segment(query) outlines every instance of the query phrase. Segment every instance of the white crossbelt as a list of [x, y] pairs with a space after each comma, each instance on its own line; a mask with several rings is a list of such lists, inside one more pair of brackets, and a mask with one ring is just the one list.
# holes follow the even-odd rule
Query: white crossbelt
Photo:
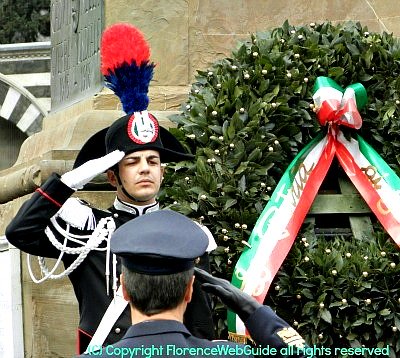
[[94, 347], [95, 349], [99, 349], [103, 344], [109, 333], [110, 333], [111, 329], [124, 310], [128, 303], [124, 298], [122, 294], [122, 286], [120, 286], [117, 291], [114, 298], [111, 302], [103, 316], [101, 321], [87, 348], [85, 352], [86, 353], [90, 352], [90, 347]]

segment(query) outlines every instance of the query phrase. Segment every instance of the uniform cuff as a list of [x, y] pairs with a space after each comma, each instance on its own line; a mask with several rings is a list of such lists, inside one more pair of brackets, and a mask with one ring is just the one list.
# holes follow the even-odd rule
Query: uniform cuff
[[59, 206], [63, 205], [68, 198], [72, 196], [75, 191], [68, 186], [62, 182], [59, 175], [55, 173], [53, 173], [40, 188], [37, 189], [37, 192], [48, 199], [48, 200], [53, 202], [55, 205]]

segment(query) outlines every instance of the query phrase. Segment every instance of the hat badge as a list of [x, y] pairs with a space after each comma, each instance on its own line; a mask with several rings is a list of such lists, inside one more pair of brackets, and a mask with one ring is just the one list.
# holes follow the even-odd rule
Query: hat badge
[[130, 118], [127, 125], [127, 130], [129, 138], [134, 142], [138, 144], [144, 144], [153, 142], [157, 139], [159, 131], [159, 126], [157, 120], [153, 116], [149, 115], [148, 111], [142, 111], [133, 113]]

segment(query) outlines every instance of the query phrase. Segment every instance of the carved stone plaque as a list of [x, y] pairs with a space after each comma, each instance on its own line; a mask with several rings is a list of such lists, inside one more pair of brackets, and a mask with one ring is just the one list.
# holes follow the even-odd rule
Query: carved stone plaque
[[100, 90], [102, 86], [102, 77], [100, 71], [100, 59], [99, 46], [103, 25], [104, 4], [102, 0], [51, 0], [51, 105], [52, 111], [58, 111], [86, 98], [90, 97]]

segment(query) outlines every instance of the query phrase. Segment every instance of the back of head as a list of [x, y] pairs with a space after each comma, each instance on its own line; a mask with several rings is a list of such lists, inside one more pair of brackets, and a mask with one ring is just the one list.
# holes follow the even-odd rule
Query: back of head
[[149, 316], [177, 307], [183, 300], [188, 283], [192, 277], [195, 260], [204, 254], [208, 245], [208, 237], [201, 227], [183, 215], [169, 210], [160, 210], [139, 217], [128, 222], [117, 229], [111, 238], [111, 251], [122, 258], [125, 289], [129, 296], [134, 307], [141, 312]]
[[131, 304], [144, 315], [149, 316], [167, 311], [175, 308], [184, 300], [184, 296], [189, 282], [193, 275], [193, 268], [182, 272], [165, 275], [148, 275], [132, 271], [123, 266], [122, 270], [124, 277], [124, 283], [125, 289], [129, 296]]

